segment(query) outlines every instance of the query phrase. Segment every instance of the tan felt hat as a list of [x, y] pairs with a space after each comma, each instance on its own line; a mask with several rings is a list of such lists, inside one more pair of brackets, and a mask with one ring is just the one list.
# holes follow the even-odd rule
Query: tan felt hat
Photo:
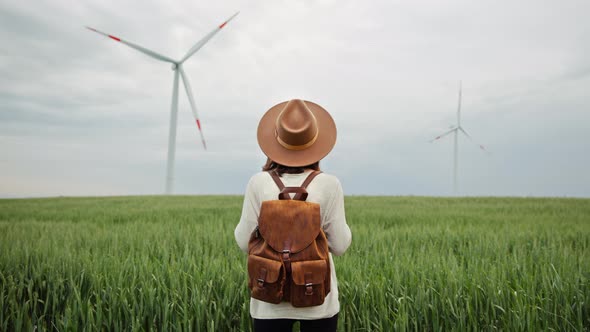
[[293, 99], [278, 104], [269, 109], [263, 116], [259, 123], [257, 135], [259, 145], [266, 156], [277, 163], [282, 165], [295, 167], [310, 165], [322, 159], [331, 151], [335, 144], [337, 133], [334, 121], [328, 112], [320, 106], [312, 102], [298, 99]]

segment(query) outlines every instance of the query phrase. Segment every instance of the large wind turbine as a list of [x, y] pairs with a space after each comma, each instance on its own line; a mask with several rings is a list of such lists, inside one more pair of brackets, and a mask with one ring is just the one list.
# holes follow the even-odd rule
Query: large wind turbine
[[439, 139], [452, 133], [454, 133], [454, 156], [453, 179], [453, 189], [455, 196], [458, 192], [458, 141], [459, 131], [463, 134], [471, 141], [478, 146], [482, 150], [487, 152], [484, 146], [480, 144], [474, 142], [470, 135], [465, 131], [461, 125], [461, 114], [462, 87], [461, 80], [459, 83], [458, 105], [457, 112], [457, 124], [448, 131], [434, 138], [429, 142], [433, 142]]
[[206, 150], [206, 145], [200, 121], [189, 81], [187, 76], [183, 69], [183, 63], [201, 48], [230, 21], [240, 13], [237, 12], [201, 39], [179, 60], [175, 60], [112, 35], [102, 32], [90, 27], [85, 27], [90, 30], [116, 41], [122, 43], [147, 55], [158, 60], [171, 63], [174, 74], [170, 119], [169, 134], [169, 140], [167, 161], [166, 194], [171, 194], [173, 190], [174, 178], [174, 164], [175, 156], [178, 101], [178, 95], [179, 75], [181, 76], [197, 127], [199, 131], [203, 146]]

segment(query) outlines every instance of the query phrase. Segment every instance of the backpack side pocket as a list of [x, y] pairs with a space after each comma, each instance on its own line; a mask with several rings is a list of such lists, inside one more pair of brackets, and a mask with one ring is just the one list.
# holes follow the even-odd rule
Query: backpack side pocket
[[282, 287], [284, 275], [283, 266], [281, 262], [250, 254], [248, 257], [248, 267], [249, 281], [248, 285], [251, 291], [251, 296], [256, 299], [263, 301], [277, 304], [281, 302], [283, 293]]
[[293, 284], [291, 286], [291, 297], [290, 302], [295, 307], [306, 307], [319, 305], [323, 304], [326, 294], [325, 286], [324, 285], [327, 275], [328, 270], [326, 260], [314, 260], [310, 261], [291, 262]]

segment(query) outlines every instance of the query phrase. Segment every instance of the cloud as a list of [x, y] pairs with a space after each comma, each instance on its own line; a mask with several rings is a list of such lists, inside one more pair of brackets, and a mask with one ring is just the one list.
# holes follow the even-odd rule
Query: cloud
[[169, 64], [151, 59], [132, 49], [84, 29], [87, 24], [176, 59], [181, 57], [194, 43], [237, 10], [242, 13], [185, 64], [210, 150], [203, 152], [182, 85], [179, 95], [176, 165], [176, 193], [241, 193], [251, 173], [258, 171], [265, 159], [257, 147], [255, 133], [260, 116], [277, 102], [296, 97], [316, 101], [330, 111], [338, 124], [338, 144], [322, 164], [326, 171], [339, 176], [348, 194], [450, 195], [452, 186], [452, 137], [432, 145], [427, 141], [455, 123], [458, 79], [463, 79], [464, 92], [462, 122], [469, 133], [493, 151], [489, 157], [461, 137], [459, 166], [462, 195], [501, 195], [590, 196], [588, 147], [588, 105], [586, 89], [590, 80], [589, 26], [584, 17], [590, 5], [582, 0], [565, 3], [529, 1], [512, 2], [424, 1], [413, 3], [375, 1], [368, 3], [353, 1], [233, 1], [220, 3], [169, 2], [90, 2], [42, 1], [33, 6], [16, 2], [0, 6], [0, 54], [0, 196], [147, 194], [163, 192], [173, 74]]

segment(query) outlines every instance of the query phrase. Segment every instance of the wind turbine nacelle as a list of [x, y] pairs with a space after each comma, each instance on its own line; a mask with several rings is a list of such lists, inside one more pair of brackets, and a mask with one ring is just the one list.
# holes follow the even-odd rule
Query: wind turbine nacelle
[[178, 66], [176, 63], [172, 63], [171, 68], [172, 70], [176, 70]]

